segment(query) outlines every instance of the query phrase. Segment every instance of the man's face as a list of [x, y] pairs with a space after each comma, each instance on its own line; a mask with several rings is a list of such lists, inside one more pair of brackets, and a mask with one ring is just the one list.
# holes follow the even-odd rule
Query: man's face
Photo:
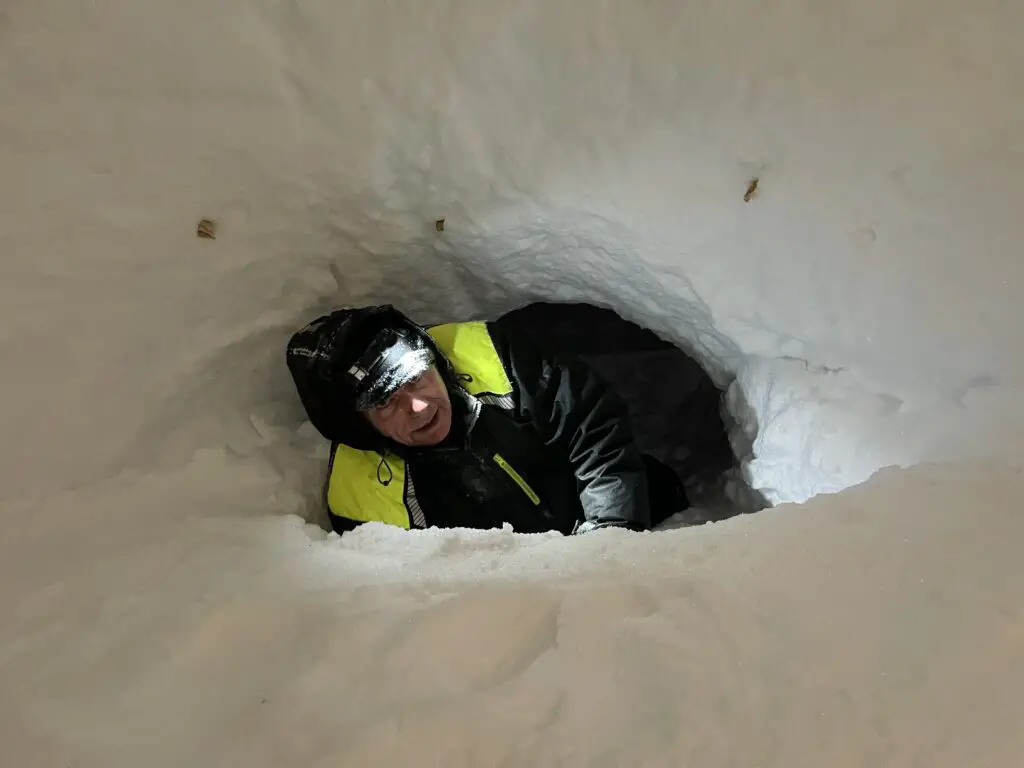
[[381, 433], [403, 445], [417, 447], [436, 445], [445, 439], [450, 431], [452, 420], [452, 407], [446, 387], [436, 368], [431, 368], [419, 378], [401, 387], [386, 403], [366, 411], [369, 421]]

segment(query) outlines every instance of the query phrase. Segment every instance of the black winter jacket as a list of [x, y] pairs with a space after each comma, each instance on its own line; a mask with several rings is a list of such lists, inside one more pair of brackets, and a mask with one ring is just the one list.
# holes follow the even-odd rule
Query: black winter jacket
[[[289, 344], [288, 364], [312, 423], [326, 438], [362, 450], [379, 451], [385, 478], [389, 453], [403, 458], [411, 475], [428, 527], [493, 528], [509, 522], [517, 532], [561, 531], [566, 534], [611, 525], [646, 531], [651, 523], [645, 463], [634, 440], [625, 404], [594, 371], [573, 356], [546, 348], [541, 340], [522, 335], [500, 319], [486, 323], [494, 345], [513, 387], [513, 409], [484, 404], [464, 391], [451, 365], [441, 367], [454, 408], [452, 433], [439, 447], [408, 448], [383, 437], [346, 403], [346, 394], [338, 389], [337, 377], [324, 376], [324, 362], [339, 366], [358, 353], [356, 334], [337, 331], [343, 320], [352, 318], [375, 329], [382, 323], [397, 323], [418, 330], [441, 356], [427, 333], [391, 307], [360, 310], [341, 310], [324, 317], [297, 333]], [[538, 505], [491, 458], [499, 452], [541, 498]], [[354, 528], [357, 522], [331, 514], [332, 525], [339, 533]]]

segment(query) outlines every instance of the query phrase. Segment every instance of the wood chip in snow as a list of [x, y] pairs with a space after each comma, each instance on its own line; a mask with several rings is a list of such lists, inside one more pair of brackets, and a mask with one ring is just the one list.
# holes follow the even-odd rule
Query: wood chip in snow
[[210, 239], [216, 239], [216, 231], [217, 227], [216, 223], [208, 219], [202, 219], [199, 223], [197, 229], [197, 236], [201, 238]]

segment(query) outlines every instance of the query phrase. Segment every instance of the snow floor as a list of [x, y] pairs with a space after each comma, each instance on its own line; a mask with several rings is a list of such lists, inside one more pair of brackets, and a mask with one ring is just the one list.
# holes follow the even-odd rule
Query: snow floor
[[1024, 573], [1019, 560], [1024, 531], [1022, 462], [886, 470], [861, 487], [713, 525], [641, 535], [610, 531], [576, 539], [495, 531], [416, 532], [367, 525], [341, 540], [291, 516], [254, 516], [233, 499], [273, 495], [278, 484], [258, 467], [211, 451], [178, 472], [120, 479], [101, 488], [3, 510], [22, 535], [4, 537], [0, 554], [0, 593], [5, 617], [0, 630], [0, 731], [5, 765], [32, 766], [609, 766], [1016, 766], [1024, 748]]

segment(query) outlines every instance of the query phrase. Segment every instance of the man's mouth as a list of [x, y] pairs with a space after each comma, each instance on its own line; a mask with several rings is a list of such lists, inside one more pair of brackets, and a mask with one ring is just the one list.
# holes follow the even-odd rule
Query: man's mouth
[[436, 423], [440, 412], [436, 409], [434, 413], [429, 420], [422, 425], [413, 430], [417, 433], [421, 433], [430, 430]]

